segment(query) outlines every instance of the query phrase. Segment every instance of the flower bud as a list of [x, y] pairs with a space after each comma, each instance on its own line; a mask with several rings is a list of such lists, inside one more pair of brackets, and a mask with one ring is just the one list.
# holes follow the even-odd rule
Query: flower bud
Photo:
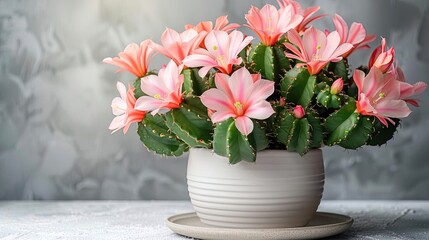
[[334, 82], [331, 87], [330, 92], [333, 95], [335, 95], [341, 92], [343, 88], [344, 84], [344, 82], [342, 78], [340, 78], [335, 81]]
[[279, 106], [283, 106], [282, 107], [286, 105], [286, 101], [285, 97], [280, 97], [279, 102]]
[[391, 69], [394, 62], [395, 56], [395, 52], [394, 48], [387, 49], [386, 42], [386, 41], [383, 37], [381, 45], [376, 48], [373, 52], [371, 56], [368, 65], [368, 67], [370, 70], [373, 66], [376, 67], [384, 73], [388, 72]]
[[300, 119], [304, 117], [305, 115], [305, 113], [304, 108], [300, 105], [298, 105], [294, 108], [293, 113], [295, 117], [295, 118]]

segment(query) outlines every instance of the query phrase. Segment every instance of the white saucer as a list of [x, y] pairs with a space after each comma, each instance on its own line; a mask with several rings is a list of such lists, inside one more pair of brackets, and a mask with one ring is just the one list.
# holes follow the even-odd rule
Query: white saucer
[[353, 219], [348, 216], [338, 214], [321, 212], [317, 212], [314, 217], [307, 226], [295, 228], [252, 229], [236, 229], [215, 227], [202, 223], [197, 216], [195, 212], [190, 213], [180, 214], [169, 217], [166, 222], [168, 227], [173, 231], [178, 234], [193, 238], [211, 240], [225, 240], [229, 239], [240, 240], [249, 240], [254, 239], [267, 240], [280, 239], [284, 240], [291, 239], [316, 239], [336, 235], [345, 231], [352, 225]]

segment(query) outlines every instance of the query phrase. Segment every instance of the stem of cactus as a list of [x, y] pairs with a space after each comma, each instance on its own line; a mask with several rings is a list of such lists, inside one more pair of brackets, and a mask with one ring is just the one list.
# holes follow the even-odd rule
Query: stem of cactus
[[287, 102], [291, 102], [297, 104], [295, 105], [300, 105], [305, 108], [309, 105], [314, 95], [316, 86], [316, 76], [310, 75], [307, 69], [303, 68], [294, 68], [286, 73], [284, 77], [280, 83], [282, 96], [286, 98]]
[[400, 119], [394, 119], [392, 120], [396, 123], [394, 124], [393, 124], [389, 122], [389, 126], [387, 127], [382, 124], [378, 119], [374, 119], [374, 126], [373, 133], [370, 138], [368, 142], [369, 145], [376, 146], [380, 146], [384, 144], [391, 139], [392, 139], [394, 134], [397, 130], [397, 128], [400, 124]]
[[212, 124], [210, 120], [207, 115], [207, 110], [202, 104], [198, 97], [192, 95], [185, 98], [185, 102], [181, 104], [180, 108], [171, 110], [165, 114], [166, 120], [166, 124], [175, 135], [180, 139], [191, 147], [205, 147], [207, 148], [211, 146]]
[[347, 60], [344, 59], [338, 62], [331, 62], [328, 67], [328, 71], [333, 73], [337, 76], [343, 78], [344, 81], [347, 81], [348, 77], [348, 64]]
[[324, 125], [326, 133], [328, 131], [328, 137], [326, 141], [326, 145], [333, 145], [337, 144], [346, 148], [355, 149], [367, 143], [368, 140], [373, 131], [373, 122], [370, 117], [365, 116], [361, 116], [356, 110], [356, 102], [353, 98], [349, 98], [343, 107], [338, 110], [326, 118]]
[[182, 89], [183, 92], [188, 94], [190, 93], [194, 95], [199, 96], [208, 89], [210, 85], [209, 82], [209, 75], [203, 78], [200, 77], [198, 73], [199, 68], [187, 68], [189, 69], [184, 69], [182, 72], [184, 76], [183, 91]]
[[140, 139], [143, 143], [149, 150], [154, 152], [158, 154], [169, 156], [179, 156], [183, 154], [183, 152], [187, 151], [188, 149], [187, 145], [176, 137], [168, 128], [165, 123], [164, 115], [157, 115], [153, 116], [150, 114], [146, 114], [146, 115], [142, 122], [139, 123], [137, 132], [140, 137]]
[[254, 121], [254, 128], [251, 134], [245, 136], [239, 132], [235, 125], [235, 120], [231, 118], [227, 120], [216, 125], [213, 138], [214, 139], [213, 148], [215, 153], [222, 156], [228, 157], [230, 163], [233, 164], [237, 163], [243, 160], [250, 162], [254, 162], [256, 159], [256, 152], [265, 149], [268, 145], [268, 141], [266, 137], [265, 132], [258, 123]]
[[251, 55], [251, 59], [253, 62], [253, 69], [261, 74], [264, 79], [268, 79], [274, 81], [278, 83], [286, 70], [290, 68], [289, 59], [285, 55], [285, 48], [283, 44], [277, 44], [273, 46], [266, 46], [260, 43], [253, 50]]
[[306, 113], [305, 117], [298, 119], [291, 114], [285, 110], [286, 111], [282, 112], [278, 122], [277, 136], [277, 140], [281, 143], [285, 145], [288, 151], [297, 151], [300, 155], [304, 155], [311, 148], [316, 148], [320, 147], [323, 139], [323, 130], [319, 119], [314, 116], [314, 113], [310, 112]]
[[317, 96], [317, 102], [327, 108], [338, 109], [341, 105], [341, 99], [339, 95], [335, 94], [331, 94], [330, 90], [331, 89], [327, 88], [323, 90], [319, 92], [319, 93]]

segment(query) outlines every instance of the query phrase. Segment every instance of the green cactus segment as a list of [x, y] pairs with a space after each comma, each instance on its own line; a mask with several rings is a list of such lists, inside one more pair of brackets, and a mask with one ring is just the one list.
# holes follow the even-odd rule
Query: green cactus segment
[[278, 122], [278, 128], [276, 133], [277, 141], [285, 145], [288, 151], [295, 151], [302, 155], [303, 155], [307, 152], [309, 148], [319, 148], [323, 140], [323, 129], [321, 125], [320, 120], [314, 116], [314, 113], [310, 112], [302, 119], [298, 119], [294, 117], [290, 112], [286, 111], [282, 112]]
[[297, 78], [298, 74], [300, 73], [302, 69], [300, 68], [293, 68], [286, 72], [286, 73], [283, 78], [280, 82], [280, 88], [282, 96], [285, 97], [288, 91], [291, 86], [293, 81]]
[[146, 95], [141, 89], [141, 80], [142, 79], [138, 78], [133, 82], [133, 87], [135, 88], [134, 93], [134, 97], [137, 99], [141, 97], [142, 96]]
[[343, 78], [343, 79], [345, 82], [348, 78], [348, 67], [346, 62], [344, 59], [338, 62], [331, 62], [328, 67], [328, 69], [331, 73], [332, 72], [337, 76]]
[[184, 152], [188, 150], [186, 144], [179, 140], [175, 135], [170, 132], [168, 128], [165, 124], [165, 120], [163, 116], [159, 115], [152, 116], [151, 114], [146, 114], [146, 115], [142, 122], [139, 123], [137, 132], [140, 137], [140, 139], [143, 143], [149, 150], [153, 151], [158, 154], [170, 156], [180, 156]]
[[211, 144], [212, 125], [209, 119], [201, 115], [203, 112], [197, 112], [196, 109], [185, 103], [183, 103], [178, 109], [174, 109], [170, 111], [165, 114], [166, 120], [167, 125], [174, 134], [180, 139], [191, 147], [202, 147], [209, 148]]
[[293, 125], [290, 139], [286, 149], [289, 151], [294, 151], [298, 152], [301, 156], [308, 152], [308, 150], [310, 146], [310, 126], [308, 121], [305, 117], [301, 119], [296, 119], [293, 123]]
[[208, 89], [209, 83], [209, 78], [205, 77], [206, 78], [201, 78], [198, 73], [199, 68], [189, 68], [182, 71], [182, 72], [184, 76], [183, 92], [187, 93], [191, 93], [195, 95], [199, 96]]
[[223, 156], [228, 157], [230, 163], [233, 164], [240, 162], [242, 160], [253, 162], [256, 158], [256, 151], [251, 145], [247, 137], [241, 134], [238, 130], [235, 125], [235, 119], [231, 118], [223, 122], [217, 124], [214, 131], [214, 143], [213, 147], [216, 154]]
[[228, 130], [231, 126], [231, 124], [235, 124], [233, 118], [229, 118], [229, 119], [222, 122], [216, 124], [216, 126], [214, 130], [213, 139], [213, 149], [215, 153], [221, 156], [228, 157], [227, 147], [227, 143], [226, 139], [227, 139]]
[[279, 127], [277, 133], [277, 138], [279, 142], [287, 146], [289, 142], [292, 132], [296, 118], [291, 114], [287, 112], [283, 112], [280, 117], [279, 120]]
[[337, 109], [340, 107], [341, 103], [341, 99], [339, 95], [335, 95], [331, 94], [329, 88], [328, 88], [319, 92], [319, 93], [317, 96], [317, 102], [327, 108]]
[[283, 44], [277, 44], [273, 47], [274, 63], [274, 78], [277, 83], [280, 81], [282, 75], [283, 76], [285, 72], [285, 71], [290, 69], [291, 68], [289, 60], [286, 56], [285, 53], [286, 49]]
[[310, 148], [320, 148], [323, 141], [324, 136], [323, 133], [323, 127], [322, 127], [320, 119], [313, 113], [308, 113], [307, 116], [308, 123], [310, 124], [310, 130], [311, 134], [310, 141]]
[[347, 149], [356, 149], [366, 144], [373, 130], [373, 122], [370, 117], [360, 116], [357, 125], [350, 132], [347, 136], [345, 140], [339, 143], [339, 145]]
[[397, 129], [397, 128], [400, 124], [400, 119], [394, 119], [392, 120], [396, 123], [394, 124], [388, 122], [388, 127], [384, 126], [378, 119], [374, 119], [374, 130], [373, 134], [368, 142], [369, 145], [376, 146], [380, 146], [384, 144], [391, 139], [392, 139]]
[[267, 148], [269, 144], [268, 137], [267, 139], [266, 133], [264, 129], [258, 122], [254, 121], [253, 120], [254, 127], [252, 133], [248, 135], [248, 139], [251, 145], [257, 152], [263, 150]]
[[334, 145], [339, 143], [345, 140], [349, 134], [351, 130], [356, 127], [359, 119], [359, 115], [356, 111], [356, 104], [354, 98], [349, 98], [348, 102], [341, 108], [326, 118], [324, 125], [325, 131], [329, 133], [326, 143], [328, 145]]
[[251, 56], [253, 63], [254, 61], [253, 69], [261, 74], [263, 79], [273, 80], [273, 82], [275, 78], [274, 61], [274, 57], [273, 48], [269, 46], [266, 46], [261, 43], [260, 43], [253, 49], [252, 56]]
[[301, 68], [295, 79], [290, 79], [290, 86], [286, 92], [286, 98], [287, 102], [292, 102], [305, 108], [309, 105], [313, 97], [315, 91], [316, 83], [316, 76], [311, 76], [306, 68]]

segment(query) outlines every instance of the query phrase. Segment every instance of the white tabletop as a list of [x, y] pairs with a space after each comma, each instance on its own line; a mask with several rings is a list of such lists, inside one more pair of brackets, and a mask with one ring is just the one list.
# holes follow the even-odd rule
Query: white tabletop
[[[186, 201], [71, 201], [41, 202], [28, 202], [11, 201], [7, 202], [0, 202], [0, 239], [137, 239], [160, 240], [189, 239], [173, 233], [164, 223], [166, 218], [172, 215], [193, 211], [191, 204]], [[420, 240], [429, 239], [429, 201], [323, 201], [318, 211], [341, 213], [348, 215], [356, 219], [353, 225], [347, 232], [331, 239], [397, 239], [416, 239]]]

